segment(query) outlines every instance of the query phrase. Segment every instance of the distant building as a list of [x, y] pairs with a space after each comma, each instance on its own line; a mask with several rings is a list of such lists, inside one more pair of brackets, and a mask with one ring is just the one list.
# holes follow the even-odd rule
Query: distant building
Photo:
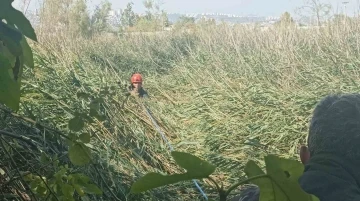
[[266, 23], [270, 22], [271, 23], [279, 20], [280, 18], [281, 17], [273, 16], [259, 16], [253, 15], [243, 16], [231, 14], [221, 13], [195, 13], [187, 14], [173, 13], [169, 13], [168, 16], [170, 22], [175, 23], [178, 21], [181, 16], [192, 17], [194, 17], [197, 22], [200, 19], [205, 19], [209, 20], [210, 19], [214, 19], [217, 23], [222, 22], [234, 24], [251, 23]]

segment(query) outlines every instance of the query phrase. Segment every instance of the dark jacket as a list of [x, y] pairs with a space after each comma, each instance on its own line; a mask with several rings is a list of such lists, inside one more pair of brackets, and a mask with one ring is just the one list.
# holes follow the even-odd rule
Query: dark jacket
[[309, 194], [314, 195], [322, 201], [355, 201], [360, 200], [360, 161], [353, 161], [347, 160], [343, 157], [337, 157], [333, 155], [325, 154], [318, 154], [320, 155], [313, 156], [305, 167], [304, 174], [299, 178], [299, 183], [303, 190]]
[[[139, 90], [139, 97], [144, 98], [149, 98], [149, 96], [147, 92], [141, 87]], [[128, 89], [130, 93], [133, 89], [134, 91], [134, 88], [131, 84], [128, 88]]]

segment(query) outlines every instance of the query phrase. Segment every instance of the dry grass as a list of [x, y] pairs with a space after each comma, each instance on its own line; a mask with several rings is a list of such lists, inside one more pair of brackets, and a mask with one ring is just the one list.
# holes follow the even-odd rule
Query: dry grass
[[[117, 82], [127, 83], [132, 72], [138, 70], [145, 75], [145, 87], [153, 98], [147, 103], [177, 150], [191, 152], [208, 160], [219, 167], [217, 175], [224, 175], [228, 182], [241, 178], [243, 165], [249, 159], [260, 161], [265, 153], [274, 153], [293, 158], [297, 158], [298, 147], [305, 142], [310, 115], [314, 106], [320, 98], [329, 93], [358, 91], [359, 69], [359, 26], [358, 22], [344, 26], [327, 26], [319, 30], [285, 29], [270, 29], [263, 32], [256, 28], [230, 27], [223, 25], [215, 27], [203, 27], [192, 34], [146, 35], [95, 38], [90, 40], [66, 38], [60, 34], [56, 36], [40, 35], [40, 44], [34, 45], [36, 68], [25, 72], [25, 92], [22, 99], [23, 104], [30, 108], [39, 121], [55, 125], [60, 129], [66, 129], [66, 122], [71, 116], [71, 112], [85, 107], [86, 103], [76, 98], [76, 92], [80, 90], [93, 93], [102, 86], [109, 85], [115, 86]], [[105, 169], [112, 169], [103, 174], [109, 179], [114, 192], [125, 197], [130, 183], [143, 174], [151, 171], [174, 172], [179, 171], [170, 159], [167, 149], [143, 112], [134, 102], [129, 101], [125, 108], [115, 105], [110, 99], [104, 105], [109, 119], [103, 124], [99, 122], [88, 126], [87, 131], [92, 133], [94, 146], [96, 146]], [[153, 191], [135, 200], [194, 200], [200, 196], [190, 181], [180, 184]], [[124, 86], [118, 86], [119, 90], [113, 98], [121, 103], [125, 98]], [[129, 178], [129, 182], [123, 182], [122, 177], [113, 174], [123, 174]], [[47, 98], [46, 94], [55, 95], [57, 100]]]

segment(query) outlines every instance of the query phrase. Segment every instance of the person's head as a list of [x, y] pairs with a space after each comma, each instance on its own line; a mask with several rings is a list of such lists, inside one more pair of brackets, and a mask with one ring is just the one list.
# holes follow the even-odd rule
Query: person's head
[[136, 73], [134, 74], [133, 74], [131, 78], [131, 82], [134, 87], [135, 90], [139, 90], [142, 86], [142, 78], [141, 74], [137, 73]]
[[300, 155], [302, 163], [306, 164], [312, 155], [314, 156], [320, 153], [334, 154], [341, 157], [342, 156], [349, 159], [360, 160], [360, 146], [359, 148], [360, 140], [360, 94], [344, 94], [342, 95], [330, 95], [321, 100], [314, 110], [310, 125], [308, 137], [308, 147], [304, 146], [301, 148]]
[[254, 185], [249, 185], [243, 189], [240, 194], [241, 195], [236, 196], [231, 199], [231, 201], [259, 201], [260, 194], [260, 190], [258, 186]]

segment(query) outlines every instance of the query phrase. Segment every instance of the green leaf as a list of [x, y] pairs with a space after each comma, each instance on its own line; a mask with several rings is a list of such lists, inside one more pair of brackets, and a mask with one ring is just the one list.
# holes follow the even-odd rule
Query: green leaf
[[[259, 201], [314, 201], [318, 199], [311, 195], [310, 195], [303, 191], [298, 182], [299, 177], [302, 175], [304, 166], [299, 162], [295, 160], [281, 158], [273, 155], [269, 155], [265, 157], [266, 173], [267, 177], [254, 179], [255, 180], [250, 181], [260, 187], [260, 197]], [[249, 161], [245, 168], [245, 172], [248, 177], [253, 177], [262, 175], [266, 175], [265, 174], [260, 167], [256, 165], [254, 161]]]
[[76, 184], [73, 185], [76, 191], [81, 197], [85, 195], [85, 193], [81, 186]]
[[14, 66], [16, 61], [16, 56], [13, 55], [10, 51], [5, 45], [6, 44], [2, 45], [4, 44], [0, 41], [0, 54], [1, 54], [6, 58], [9, 60], [10, 66]]
[[23, 13], [19, 11], [12, 7], [11, 2], [6, 2], [8, 3], [3, 3], [0, 9], [0, 17], [1, 19], [5, 19], [7, 22], [11, 24], [15, 24], [18, 29], [26, 36], [31, 39], [35, 41], [37, 41], [37, 38], [34, 30], [29, 20], [25, 17]]
[[80, 143], [74, 143], [69, 149], [69, 157], [71, 162], [75, 165], [80, 166], [85, 165], [89, 163], [91, 159], [91, 153], [89, 148]]
[[79, 116], [75, 116], [74, 118], [70, 120], [68, 125], [70, 130], [75, 131], [73, 132], [77, 132], [83, 129], [84, 125], [84, 123], [83, 119]]
[[0, 102], [4, 104], [10, 108], [14, 110], [18, 110], [19, 108], [20, 96], [20, 83], [14, 80], [11, 75], [12, 75], [12, 68], [10, 64], [8, 59], [7, 59], [1, 55], [0, 56]]
[[84, 133], [80, 135], [79, 138], [83, 143], [90, 143], [90, 139], [91, 137], [89, 133]]
[[179, 165], [187, 170], [187, 172], [182, 174], [167, 175], [163, 175], [158, 173], [149, 173], [144, 176], [134, 183], [131, 188], [131, 193], [138, 193], [149, 190], [155, 188], [167, 185], [176, 183], [181, 181], [185, 181], [193, 179], [199, 179], [206, 178], [214, 172], [216, 168], [215, 166], [197, 157], [187, 153], [177, 152], [173, 151], [172, 154], [175, 160]]
[[297, 201], [312, 200], [311, 195], [310, 195], [303, 191], [298, 182], [298, 180], [303, 173], [304, 167], [301, 163], [295, 160], [281, 158], [273, 155], [269, 155], [265, 157], [265, 161], [267, 173], [276, 184], [276, 189], [282, 189], [282, 193], [287, 195], [288, 198], [292, 201]]
[[65, 183], [61, 185], [61, 189], [64, 196], [68, 199], [74, 198], [73, 197], [74, 191], [75, 191], [74, 187], [68, 184]]
[[194, 178], [189, 174], [185, 173], [185, 174], [164, 175], [162, 175], [158, 173], [148, 173], [133, 184], [131, 188], [131, 193], [139, 193], [159, 187], [167, 185], [176, 183], [182, 181], [190, 180]]
[[57, 181], [61, 181], [64, 176], [66, 176], [67, 170], [67, 169], [62, 166], [61, 166], [60, 170], [55, 173], [54, 176]]
[[86, 193], [91, 194], [95, 194], [99, 195], [103, 193], [95, 184], [88, 184], [84, 186], [84, 189]]
[[31, 190], [32, 189], [37, 189], [35, 188], [39, 185], [39, 181], [37, 180], [32, 180], [29, 185], [30, 185]]
[[48, 189], [46, 187], [42, 181], [41, 185], [38, 185], [36, 191], [37, 193], [43, 196], [45, 196], [47, 192]]
[[[251, 182], [259, 187], [261, 192], [259, 201], [280, 201], [286, 199], [285, 195], [281, 192], [274, 191], [273, 186], [274, 185], [270, 179], [271, 178], [260, 178], [258, 179], [252, 180]], [[249, 178], [262, 175], [266, 175], [265, 174], [261, 169], [254, 161], [251, 160], [247, 162], [247, 163], [244, 171]]]
[[193, 155], [187, 153], [172, 151], [171, 154], [178, 165], [187, 170], [187, 172], [191, 172], [191, 174], [195, 176], [196, 175], [204, 176], [205, 175], [209, 176], [210, 175], [215, 171], [216, 168], [217, 167]]
[[75, 141], [79, 138], [77, 134], [73, 133], [69, 133], [68, 136], [69, 139], [70, 137], [70, 143], [71, 145], [72, 141]]
[[14, 56], [18, 56], [22, 55], [23, 51], [20, 43], [22, 37], [21, 33], [20, 33], [8, 25], [0, 21], [0, 40], [4, 42], [5, 45]]
[[24, 181], [28, 182], [33, 180], [33, 176], [30, 172], [30, 174], [27, 174], [23, 176]]
[[89, 184], [90, 178], [83, 174], [78, 173], [76, 174], [72, 174], [72, 175], [75, 179], [76, 183], [83, 185], [86, 185], [88, 182]]
[[21, 44], [23, 52], [24, 59], [24, 63], [27, 67], [34, 68], [34, 65], [33, 54], [32, 50], [27, 41], [25, 37], [22, 37], [20, 44]]

